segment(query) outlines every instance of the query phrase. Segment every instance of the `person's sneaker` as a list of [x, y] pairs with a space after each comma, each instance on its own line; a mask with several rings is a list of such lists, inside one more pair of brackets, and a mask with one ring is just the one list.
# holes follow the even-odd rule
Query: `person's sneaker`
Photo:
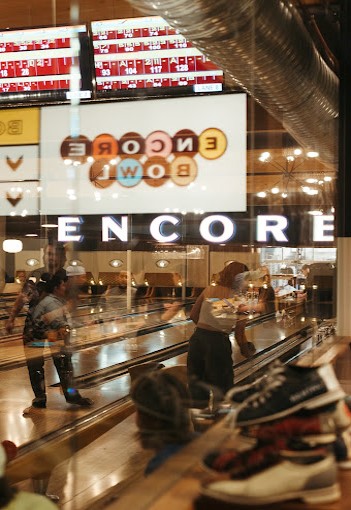
[[251, 476], [242, 478], [241, 475], [237, 478], [215, 480], [211, 482], [204, 483], [201, 489], [201, 496], [233, 504], [240, 504], [244, 506], [269, 504], [277, 502], [298, 499], [310, 504], [326, 504], [334, 502], [340, 499], [341, 495], [337, 477], [337, 471], [334, 457], [324, 449], [317, 449], [304, 452], [291, 452], [287, 451], [281, 452], [278, 462], [266, 468]]
[[87, 397], [83, 397], [83, 396], [79, 394], [77, 395], [71, 396], [66, 398], [66, 402], [70, 404], [77, 405], [83, 407], [89, 407], [93, 405], [93, 400]]
[[31, 405], [23, 410], [22, 413], [23, 416], [27, 416], [33, 414], [42, 410], [46, 408], [46, 406], [44, 406], [40, 407]]
[[35, 397], [32, 401], [32, 405], [33, 407], [42, 408], [46, 408], [47, 401], [46, 396], [44, 397]]
[[251, 342], [246, 342], [239, 346], [240, 348], [240, 352], [243, 357], [248, 358], [252, 357], [256, 352], [256, 348], [254, 344]]
[[240, 427], [273, 421], [303, 410], [314, 410], [345, 398], [345, 394], [336, 377], [332, 365], [326, 364], [319, 367], [302, 367], [295, 365], [283, 365], [280, 370], [276, 370], [274, 377], [269, 377], [263, 389], [250, 397], [242, 404], [238, 408], [236, 412], [236, 426]]
[[267, 367], [267, 371], [264, 375], [257, 378], [252, 382], [248, 384], [235, 386], [228, 391], [225, 396], [225, 401], [233, 403], [242, 403], [254, 394], [255, 394], [262, 390], [268, 382], [269, 378], [274, 378], [275, 373], [280, 373], [281, 369], [284, 365], [278, 360], [276, 360]]
[[32, 401], [32, 405], [28, 407], [23, 410], [22, 414], [25, 416], [30, 414], [34, 412], [39, 409], [45, 409], [47, 404], [47, 402], [46, 397], [35, 397]]

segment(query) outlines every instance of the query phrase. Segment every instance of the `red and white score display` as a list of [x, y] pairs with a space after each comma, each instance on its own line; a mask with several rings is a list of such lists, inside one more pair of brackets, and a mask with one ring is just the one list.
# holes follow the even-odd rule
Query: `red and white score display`
[[71, 38], [80, 32], [86, 32], [86, 25], [71, 27], [56, 27], [0, 32], [0, 93], [21, 93], [60, 90], [70, 90], [70, 72], [73, 61], [73, 51], [71, 47]]
[[172, 27], [161, 17], [153, 17], [100, 21], [91, 23], [92, 30], [97, 91], [118, 90], [138, 88], [192, 86], [196, 92], [222, 91], [223, 72]]

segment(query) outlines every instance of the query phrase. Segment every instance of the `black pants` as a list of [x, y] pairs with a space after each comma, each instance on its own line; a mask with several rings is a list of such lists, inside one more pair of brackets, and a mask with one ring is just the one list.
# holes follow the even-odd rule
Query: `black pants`
[[[31, 384], [35, 397], [40, 399], [46, 402], [46, 397], [45, 378], [43, 348], [41, 347], [29, 347], [25, 342], [24, 348], [29, 375]], [[51, 351], [52, 358], [57, 371], [62, 389], [65, 396], [66, 397], [72, 396], [73, 372], [71, 353], [67, 352], [63, 349], [59, 350], [56, 349]]]
[[210, 390], [212, 390], [216, 400], [220, 400], [224, 395], [233, 385], [233, 372], [232, 349], [228, 334], [197, 328], [189, 340], [189, 348], [188, 352], [187, 365], [189, 384], [189, 389], [194, 403], [204, 403], [209, 401]]

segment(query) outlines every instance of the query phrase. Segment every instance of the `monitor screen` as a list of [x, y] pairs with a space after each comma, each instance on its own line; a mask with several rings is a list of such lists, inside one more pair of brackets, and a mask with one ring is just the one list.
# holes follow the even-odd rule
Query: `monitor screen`
[[[59, 100], [68, 100], [73, 93], [77, 94], [82, 98], [90, 98], [92, 86], [91, 71], [89, 52], [89, 42], [86, 25], [70, 27], [52, 27], [7, 31], [0, 31], [0, 103], [4, 103]], [[72, 65], [79, 69], [76, 90], [71, 85], [71, 75]], [[76, 52], [72, 44], [76, 40], [80, 42]]]
[[124, 93], [137, 93], [139, 89], [148, 89], [149, 95], [153, 89], [156, 94], [171, 88], [186, 89], [195, 92], [221, 92], [223, 85], [223, 72], [162, 18], [157, 16], [148, 17], [100, 21], [92, 22], [91, 27], [93, 42], [97, 97], [118, 96]]

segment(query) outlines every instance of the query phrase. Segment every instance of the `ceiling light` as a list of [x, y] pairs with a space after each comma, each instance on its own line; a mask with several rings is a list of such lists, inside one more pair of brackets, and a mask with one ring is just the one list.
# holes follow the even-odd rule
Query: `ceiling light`
[[158, 260], [157, 260], [155, 264], [156, 264], [156, 266], [160, 268], [164, 268], [168, 266], [171, 263], [168, 260], [164, 259], [160, 259]]
[[26, 264], [31, 267], [33, 267], [39, 264], [39, 261], [38, 260], [34, 258], [31, 258], [26, 260]]
[[271, 154], [268, 152], [265, 152], [261, 153], [261, 154], [258, 159], [262, 162], [266, 162], [270, 160], [271, 158]]
[[7, 239], [3, 241], [3, 250], [8, 253], [16, 253], [21, 252], [23, 248], [23, 244], [22, 241], [15, 239]]
[[109, 261], [109, 265], [115, 268], [119, 267], [123, 265], [123, 261], [119, 259], [113, 259]]
[[41, 227], [46, 228], [58, 228], [58, 225], [53, 223], [45, 223], [47, 224], [42, 224]]
[[312, 158], [317, 158], [319, 156], [319, 152], [315, 151], [309, 151], [306, 153], [307, 157]]
[[[311, 195], [318, 194], [314, 191], [310, 192], [310, 187], [304, 186], [304, 182], [311, 184], [317, 184], [322, 187], [324, 182], [320, 182], [321, 177], [316, 178], [312, 177], [315, 171], [310, 169], [306, 172], [301, 171], [305, 169], [301, 165], [309, 158], [316, 158], [320, 154], [316, 151], [304, 152], [300, 147], [294, 149], [292, 147], [282, 151], [282, 153], [272, 155], [268, 151], [260, 154], [258, 160], [268, 165], [269, 175], [277, 175], [277, 180], [270, 189], [264, 189], [256, 193], [256, 197], [265, 198], [271, 194], [276, 195], [280, 193], [281, 198], [285, 198], [292, 193], [298, 193], [302, 191]], [[306, 179], [302, 175], [306, 173], [313, 174]], [[281, 194], [279, 190], [284, 190]]]
[[78, 259], [72, 259], [69, 263], [69, 265], [74, 266], [78, 266], [82, 265], [82, 262]]
[[28, 233], [30, 234], [26, 234], [25, 237], [38, 237], [38, 234], [32, 233]]

